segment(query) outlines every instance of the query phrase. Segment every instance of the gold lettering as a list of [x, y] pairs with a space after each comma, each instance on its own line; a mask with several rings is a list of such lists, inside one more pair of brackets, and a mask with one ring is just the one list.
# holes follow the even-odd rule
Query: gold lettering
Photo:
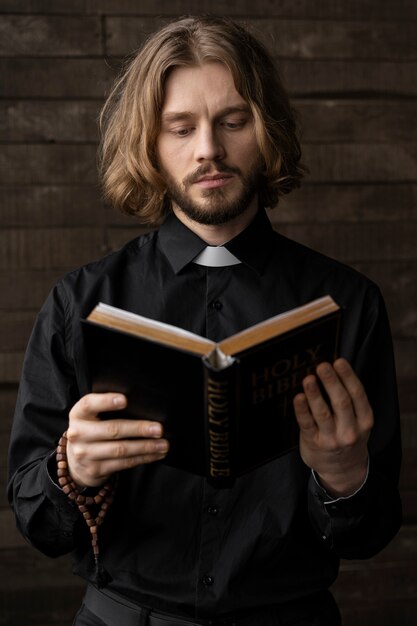
[[217, 381], [213, 379], [209, 378], [208, 383], [208, 388], [209, 392], [226, 393], [228, 388], [228, 381]]
[[[228, 429], [229, 427], [229, 386], [228, 381], [217, 381], [209, 378], [208, 385], [207, 405], [208, 419], [209, 423], [212, 427], [208, 429], [210, 462], [209, 461], [210, 475], [213, 477], [230, 476], [230, 446]], [[213, 427], [217, 429], [213, 431]]]
[[270, 373], [266, 367], [265, 367], [262, 372], [258, 373], [254, 372], [252, 374], [252, 386], [255, 387], [261, 382], [268, 383], [270, 377]]
[[271, 376], [274, 378], [279, 378], [279, 377], [284, 375], [290, 371], [291, 367], [291, 362], [289, 359], [285, 359], [277, 362], [272, 366], [271, 371]]
[[310, 357], [310, 361], [313, 362], [317, 361], [318, 359], [318, 354], [322, 346], [322, 344], [319, 344], [315, 349], [311, 348], [310, 348], [306, 350], [308, 354]]
[[300, 356], [297, 352], [293, 357], [292, 370], [300, 369], [301, 368], [305, 367], [307, 363], [306, 360], [302, 360], [302, 358], [300, 362]]
[[265, 389], [263, 388], [257, 388], [253, 391], [252, 396], [252, 404], [257, 404], [265, 400]]
[[230, 475], [230, 469], [224, 469], [218, 468], [211, 464], [210, 467], [210, 475], [213, 477], [229, 477]]

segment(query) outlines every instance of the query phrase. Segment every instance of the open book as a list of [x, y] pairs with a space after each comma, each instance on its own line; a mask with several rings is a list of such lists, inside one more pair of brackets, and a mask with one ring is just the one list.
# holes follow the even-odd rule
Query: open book
[[[205, 476], [220, 486], [230, 484], [234, 478], [288, 451], [298, 444], [298, 429], [293, 412], [292, 399], [300, 389], [303, 378], [314, 371], [317, 364], [325, 360], [332, 361], [337, 357], [341, 318], [340, 308], [328, 295], [295, 309], [270, 318], [217, 343], [185, 330], [101, 303], [94, 309], [83, 324], [86, 347], [93, 392], [120, 391], [128, 396], [128, 406], [123, 415], [138, 419], [158, 420], [163, 423], [165, 435], [170, 441], [170, 450], [164, 462], [174, 467]], [[104, 418], [120, 418], [119, 412], [106, 414]]]

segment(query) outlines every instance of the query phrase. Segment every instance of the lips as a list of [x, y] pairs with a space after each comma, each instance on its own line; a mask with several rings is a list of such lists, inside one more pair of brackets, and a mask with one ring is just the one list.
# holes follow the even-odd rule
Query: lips
[[206, 175], [199, 178], [195, 183], [199, 186], [205, 188], [214, 188], [223, 186], [229, 183], [233, 178], [233, 174], [223, 173], [218, 173], [211, 175]]

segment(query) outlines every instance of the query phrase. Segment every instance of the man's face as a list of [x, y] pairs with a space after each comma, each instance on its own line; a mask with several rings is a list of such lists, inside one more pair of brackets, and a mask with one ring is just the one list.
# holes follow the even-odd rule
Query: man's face
[[165, 98], [161, 118], [161, 128], [156, 145], [159, 168], [166, 181], [168, 193], [172, 201], [174, 210], [180, 209], [187, 217], [201, 224], [223, 224], [244, 213], [256, 195], [262, 162], [255, 135], [254, 121], [249, 107], [236, 90], [230, 71], [222, 63], [208, 63], [198, 67], [180, 67], [173, 70], [166, 82]]

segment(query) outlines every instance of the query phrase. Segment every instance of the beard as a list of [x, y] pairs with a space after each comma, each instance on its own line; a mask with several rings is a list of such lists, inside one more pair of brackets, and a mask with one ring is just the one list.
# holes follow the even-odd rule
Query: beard
[[246, 210], [258, 192], [261, 174], [261, 161], [255, 163], [249, 174], [243, 175], [239, 168], [228, 166], [221, 163], [215, 163], [216, 172], [233, 174], [238, 177], [241, 183], [241, 189], [230, 199], [227, 188], [218, 188], [201, 190], [201, 199], [197, 201], [193, 200], [188, 192], [189, 188], [201, 177], [209, 174], [213, 167], [208, 164], [200, 167], [190, 175], [180, 184], [165, 171], [163, 173], [167, 187], [167, 194], [172, 203], [176, 204], [188, 218], [202, 225], [222, 225], [243, 214]]

